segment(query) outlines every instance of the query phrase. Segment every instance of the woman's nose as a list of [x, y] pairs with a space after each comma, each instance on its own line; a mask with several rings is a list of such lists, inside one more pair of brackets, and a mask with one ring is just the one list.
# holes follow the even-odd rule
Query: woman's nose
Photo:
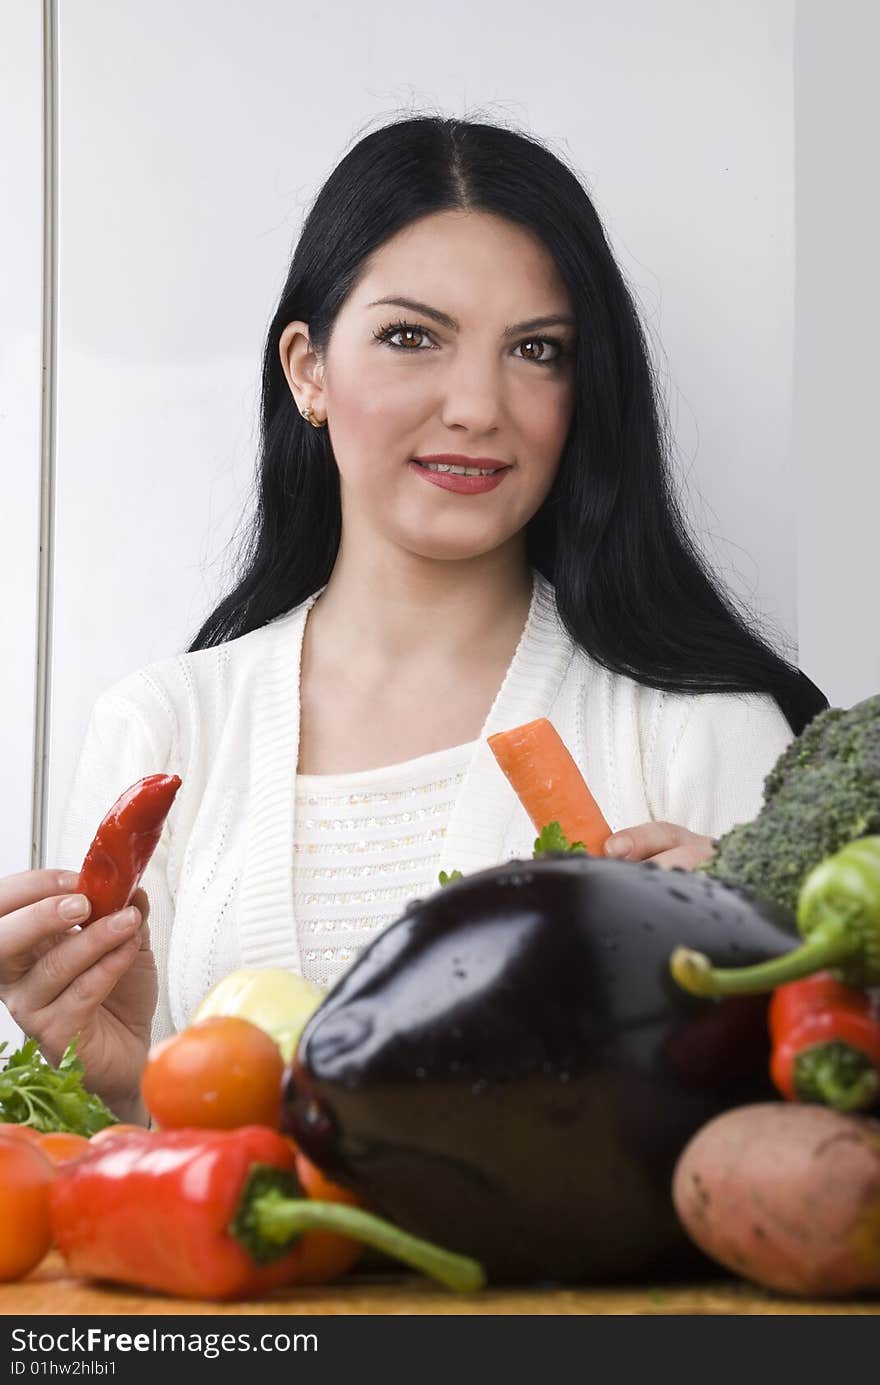
[[478, 434], [489, 433], [498, 427], [503, 413], [502, 383], [497, 362], [477, 361], [471, 356], [461, 358], [450, 371], [444, 382], [445, 390], [441, 414], [443, 423], [450, 428], [458, 426]]

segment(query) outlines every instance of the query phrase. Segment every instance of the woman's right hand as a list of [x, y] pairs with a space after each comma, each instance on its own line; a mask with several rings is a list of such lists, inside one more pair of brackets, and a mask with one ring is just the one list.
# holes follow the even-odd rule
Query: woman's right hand
[[[74, 893], [78, 877], [74, 873], [43, 869], [0, 878], [0, 997], [17, 1025], [37, 1042], [46, 1060], [56, 1066], [70, 1040], [77, 1036], [77, 1056], [83, 1061], [85, 1086], [100, 1096], [120, 1120], [146, 1123], [147, 1114], [140, 1095], [140, 1079], [150, 1043], [151, 1023], [158, 999], [158, 978], [147, 927], [148, 901], [142, 889], [137, 891], [129, 907], [82, 928], [78, 926], [89, 916], [88, 900]], [[75, 901], [86, 907], [77, 915], [67, 911]]]

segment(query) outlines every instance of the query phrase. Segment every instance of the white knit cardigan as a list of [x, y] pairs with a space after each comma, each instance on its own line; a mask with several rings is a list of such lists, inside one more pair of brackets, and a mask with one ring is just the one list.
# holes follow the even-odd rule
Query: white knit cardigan
[[[153, 664], [115, 683], [95, 704], [79, 759], [59, 844], [58, 866], [77, 870], [99, 821], [120, 792], [146, 773], [177, 772], [183, 781], [158, 848], [142, 881], [150, 900], [150, 931], [160, 973], [160, 998], [154, 1024], [154, 1040], [185, 1026], [208, 988], [237, 966], [301, 968], [293, 906], [292, 873], [300, 709], [300, 657], [307, 614], [320, 591], [285, 615], [236, 640]], [[490, 710], [450, 818], [439, 869], [472, 872], [532, 852], [535, 831], [485, 741], [489, 735], [545, 715], [552, 721], [577, 762], [613, 831], [652, 819], [672, 821], [714, 837], [758, 812], [764, 778], [792, 734], [773, 699], [763, 694], [670, 694], [605, 671], [574, 643], [559, 622], [552, 585], [535, 572], [530, 610], [523, 634]]]

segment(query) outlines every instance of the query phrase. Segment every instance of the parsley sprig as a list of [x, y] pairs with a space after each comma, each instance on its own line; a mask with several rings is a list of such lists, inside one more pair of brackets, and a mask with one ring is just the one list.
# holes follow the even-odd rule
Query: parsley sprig
[[[549, 853], [587, 853], [586, 845], [582, 841], [569, 842], [557, 820], [553, 820], [543, 828], [533, 845], [533, 859]], [[441, 870], [438, 878], [441, 886], [445, 886], [463, 878], [462, 872], [455, 870], [450, 873]]]
[[441, 870], [438, 877], [440, 885], [443, 886], [454, 883], [458, 880], [463, 879], [463, 872], [454, 869], [451, 873]]
[[545, 826], [534, 843], [533, 857], [537, 858], [541, 855], [551, 853], [574, 853], [587, 854], [587, 846], [581, 841], [569, 842], [558, 821], [554, 820]]
[[[76, 1039], [68, 1045], [56, 1069], [43, 1058], [34, 1039], [27, 1039], [21, 1048], [9, 1055], [0, 1074], [0, 1120], [29, 1126], [41, 1132], [64, 1131], [90, 1136], [118, 1120], [97, 1094], [87, 1092], [83, 1082], [83, 1064], [76, 1056]], [[8, 1045], [5, 1041], [0, 1044], [0, 1058]]]

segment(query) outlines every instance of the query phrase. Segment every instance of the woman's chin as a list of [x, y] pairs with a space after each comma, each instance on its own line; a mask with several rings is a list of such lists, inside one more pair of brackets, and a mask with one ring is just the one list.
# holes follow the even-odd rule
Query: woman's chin
[[445, 539], [437, 538], [429, 541], [424, 539], [408, 541], [404, 546], [414, 556], [425, 560], [445, 562], [464, 562], [481, 557], [499, 547], [505, 540], [487, 537], [466, 544], [460, 535]]
[[415, 523], [403, 524], [393, 532], [385, 534], [399, 547], [416, 557], [427, 560], [447, 562], [462, 562], [475, 559], [495, 551], [516, 536], [507, 529], [477, 521], [475, 516], [469, 521], [463, 516], [451, 522], [422, 525]]

